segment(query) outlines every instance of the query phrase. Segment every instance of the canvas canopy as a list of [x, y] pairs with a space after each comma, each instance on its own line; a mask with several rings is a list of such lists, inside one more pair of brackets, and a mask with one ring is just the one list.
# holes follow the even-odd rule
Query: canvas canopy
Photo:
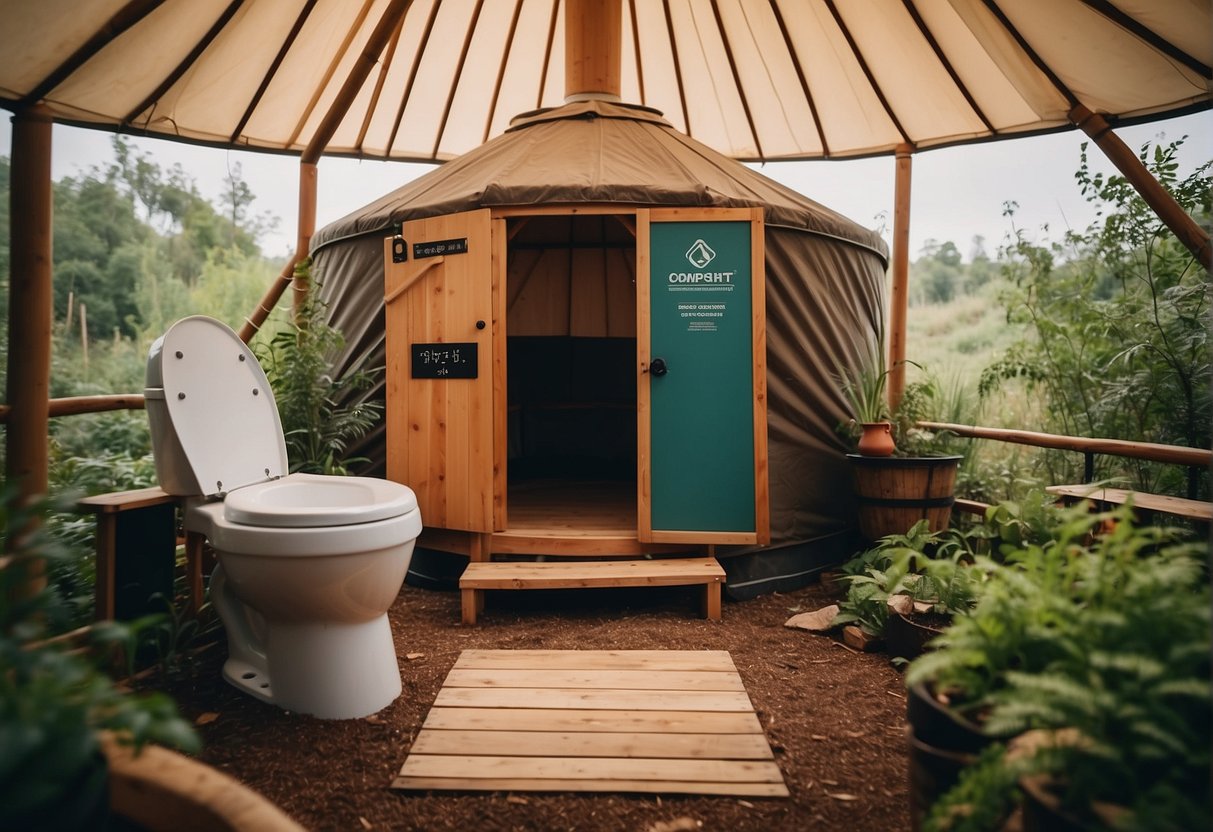
[[[904, 144], [924, 148], [1071, 127], [1070, 112], [1077, 103], [1122, 123], [1207, 106], [1213, 53], [1213, 9], [1204, 0], [754, 0], [632, 0], [621, 5], [621, 98], [661, 109], [679, 130], [733, 158], [757, 160], [821, 158], [887, 153]], [[563, 30], [568, 0], [97, 0], [4, 2], [0, 30], [0, 105], [15, 109], [41, 102], [56, 120], [111, 127], [219, 145], [300, 153], [313, 139], [380, 24], [389, 30], [366, 57], [375, 66], [326, 144], [325, 153], [424, 161], [451, 159], [500, 134], [518, 112], [563, 103], [566, 77]]]
[[[348, 346], [337, 368], [384, 366], [383, 239], [402, 221], [487, 207], [579, 205], [763, 207], [765, 221], [768, 417], [772, 544], [778, 545], [829, 537], [854, 524], [843, 442], [835, 431], [845, 412], [834, 378], [838, 365], [850, 365], [873, 344], [883, 315], [886, 247], [877, 234], [682, 135], [653, 110], [600, 102], [584, 102], [521, 116], [504, 135], [320, 230], [314, 238], [315, 271], [331, 324], [345, 334]], [[627, 233], [613, 224], [603, 238], [600, 223], [563, 223], [556, 237], [530, 226], [519, 237], [542, 247], [545, 238], [567, 259], [569, 246], [603, 246], [605, 267]], [[528, 334], [578, 336], [635, 336], [634, 321], [607, 323], [555, 316], [556, 323], [527, 324]], [[372, 470], [382, 471], [384, 440], [381, 432], [356, 451], [373, 459]]]

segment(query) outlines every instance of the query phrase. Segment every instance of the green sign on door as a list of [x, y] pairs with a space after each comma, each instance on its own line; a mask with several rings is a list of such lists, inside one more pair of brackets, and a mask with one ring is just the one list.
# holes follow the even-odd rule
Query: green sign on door
[[752, 224], [747, 221], [688, 222], [652, 222], [650, 234], [650, 267], [651, 525], [654, 530], [742, 532], [755, 530], [755, 494], [751, 234]]

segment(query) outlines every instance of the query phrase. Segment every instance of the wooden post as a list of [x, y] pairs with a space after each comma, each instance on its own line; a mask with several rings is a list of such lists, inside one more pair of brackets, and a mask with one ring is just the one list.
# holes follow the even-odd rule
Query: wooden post
[[565, 101], [569, 102], [589, 98], [620, 100], [622, 32], [621, 0], [567, 0], [565, 10]]
[[909, 144], [898, 145], [896, 151], [894, 221], [892, 262], [891, 266], [892, 280], [888, 349], [888, 383], [887, 392], [890, 406], [894, 411], [899, 406], [905, 387], [906, 327], [908, 300], [909, 242], [912, 156], [914, 148]]
[[82, 356], [82, 362], [86, 380], [87, 380], [89, 359], [88, 352], [88, 339], [87, 316], [86, 304], [81, 302], [79, 307], [80, 315], [80, 333]]
[[307, 256], [311, 237], [314, 232], [317, 200], [317, 167], [315, 162], [300, 162], [297, 245], [296, 249], [240, 330], [239, 337], [246, 343], [250, 341], [273, 310], [288, 286], [294, 286], [293, 309], [297, 314], [309, 289], [294, 282], [294, 270], [296, 265]]
[[1181, 242], [1207, 270], [1213, 267], [1213, 249], [1210, 244], [1210, 237], [1183, 209], [1149, 171], [1137, 156], [1112, 130], [1105, 117], [1077, 104], [1068, 114], [1069, 119], [1091, 138]]
[[[52, 201], [51, 178], [52, 120], [46, 109], [37, 106], [18, 111], [13, 117], [11, 157], [10, 224], [10, 271], [6, 402], [11, 406], [6, 432], [5, 482], [16, 487], [17, 499], [25, 504], [48, 492], [48, 455], [50, 356], [52, 337]], [[18, 594], [35, 593], [46, 585], [41, 564], [31, 565], [26, 582]], [[15, 552], [31, 529], [15, 530], [6, 547]]]
[[[315, 230], [317, 203], [318, 171], [316, 164], [301, 161], [299, 175], [298, 215], [298, 225], [296, 251], [296, 263], [308, 257], [311, 238]], [[311, 288], [310, 281], [294, 279], [293, 309], [297, 320]]]
[[23, 499], [47, 493], [49, 383], [52, 315], [52, 213], [51, 172], [52, 118], [40, 106], [20, 111], [13, 116], [10, 209], [11, 264], [6, 399], [11, 408], [6, 436], [6, 481], [18, 483]]

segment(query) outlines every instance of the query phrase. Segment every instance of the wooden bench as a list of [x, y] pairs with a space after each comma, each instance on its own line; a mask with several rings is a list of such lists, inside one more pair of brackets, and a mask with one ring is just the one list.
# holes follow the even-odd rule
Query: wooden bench
[[1045, 491], [1059, 497], [1063, 503], [1070, 504], [1085, 499], [1101, 505], [1121, 505], [1130, 504], [1138, 511], [1148, 513], [1163, 513], [1205, 524], [1213, 522], [1213, 503], [1195, 500], [1088, 484], [1048, 486]]
[[725, 580], [725, 572], [715, 558], [673, 558], [653, 560], [530, 562], [470, 562], [460, 580], [463, 623], [473, 626], [483, 608], [485, 590], [667, 586], [704, 585], [703, 614], [709, 620], [721, 620], [721, 587]]
[[[158, 568], [168, 570], [170, 596], [176, 549], [178, 543], [176, 515], [179, 499], [162, 491], [159, 487], [103, 494], [85, 498], [77, 502], [78, 510], [94, 513], [97, 519], [95, 546], [96, 561], [95, 620], [109, 620], [122, 613], [131, 618], [130, 612], [118, 609], [124, 573], [136, 573], [141, 565], [134, 562], [137, 558]], [[196, 614], [203, 601], [202, 558], [204, 539], [199, 535], [186, 535], [186, 563], [190, 610]], [[131, 552], [124, 563], [119, 563], [119, 552], [124, 549]], [[135, 604], [142, 604], [148, 599], [140, 598]]]

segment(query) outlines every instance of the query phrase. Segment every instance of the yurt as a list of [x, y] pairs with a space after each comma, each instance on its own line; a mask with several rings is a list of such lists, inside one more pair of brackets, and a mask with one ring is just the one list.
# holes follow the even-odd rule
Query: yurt
[[878, 235], [674, 130], [657, 110], [588, 99], [518, 116], [505, 133], [317, 232], [312, 242], [314, 274], [329, 322], [347, 339], [336, 372], [356, 366], [382, 368], [383, 423], [355, 452], [370, 460], [369, 471], [407, 484], [416, 492], [425, 524], [420, 549], [484, 561], [498, 554], [610, 558], [713, 554], [726, 566], [729, 593], [737, 598], [798, 585], [853, 546], [854, 503], [839, 425], [846, 417], [835, 374], [872, 349], [883, 317], [887, 248]]

